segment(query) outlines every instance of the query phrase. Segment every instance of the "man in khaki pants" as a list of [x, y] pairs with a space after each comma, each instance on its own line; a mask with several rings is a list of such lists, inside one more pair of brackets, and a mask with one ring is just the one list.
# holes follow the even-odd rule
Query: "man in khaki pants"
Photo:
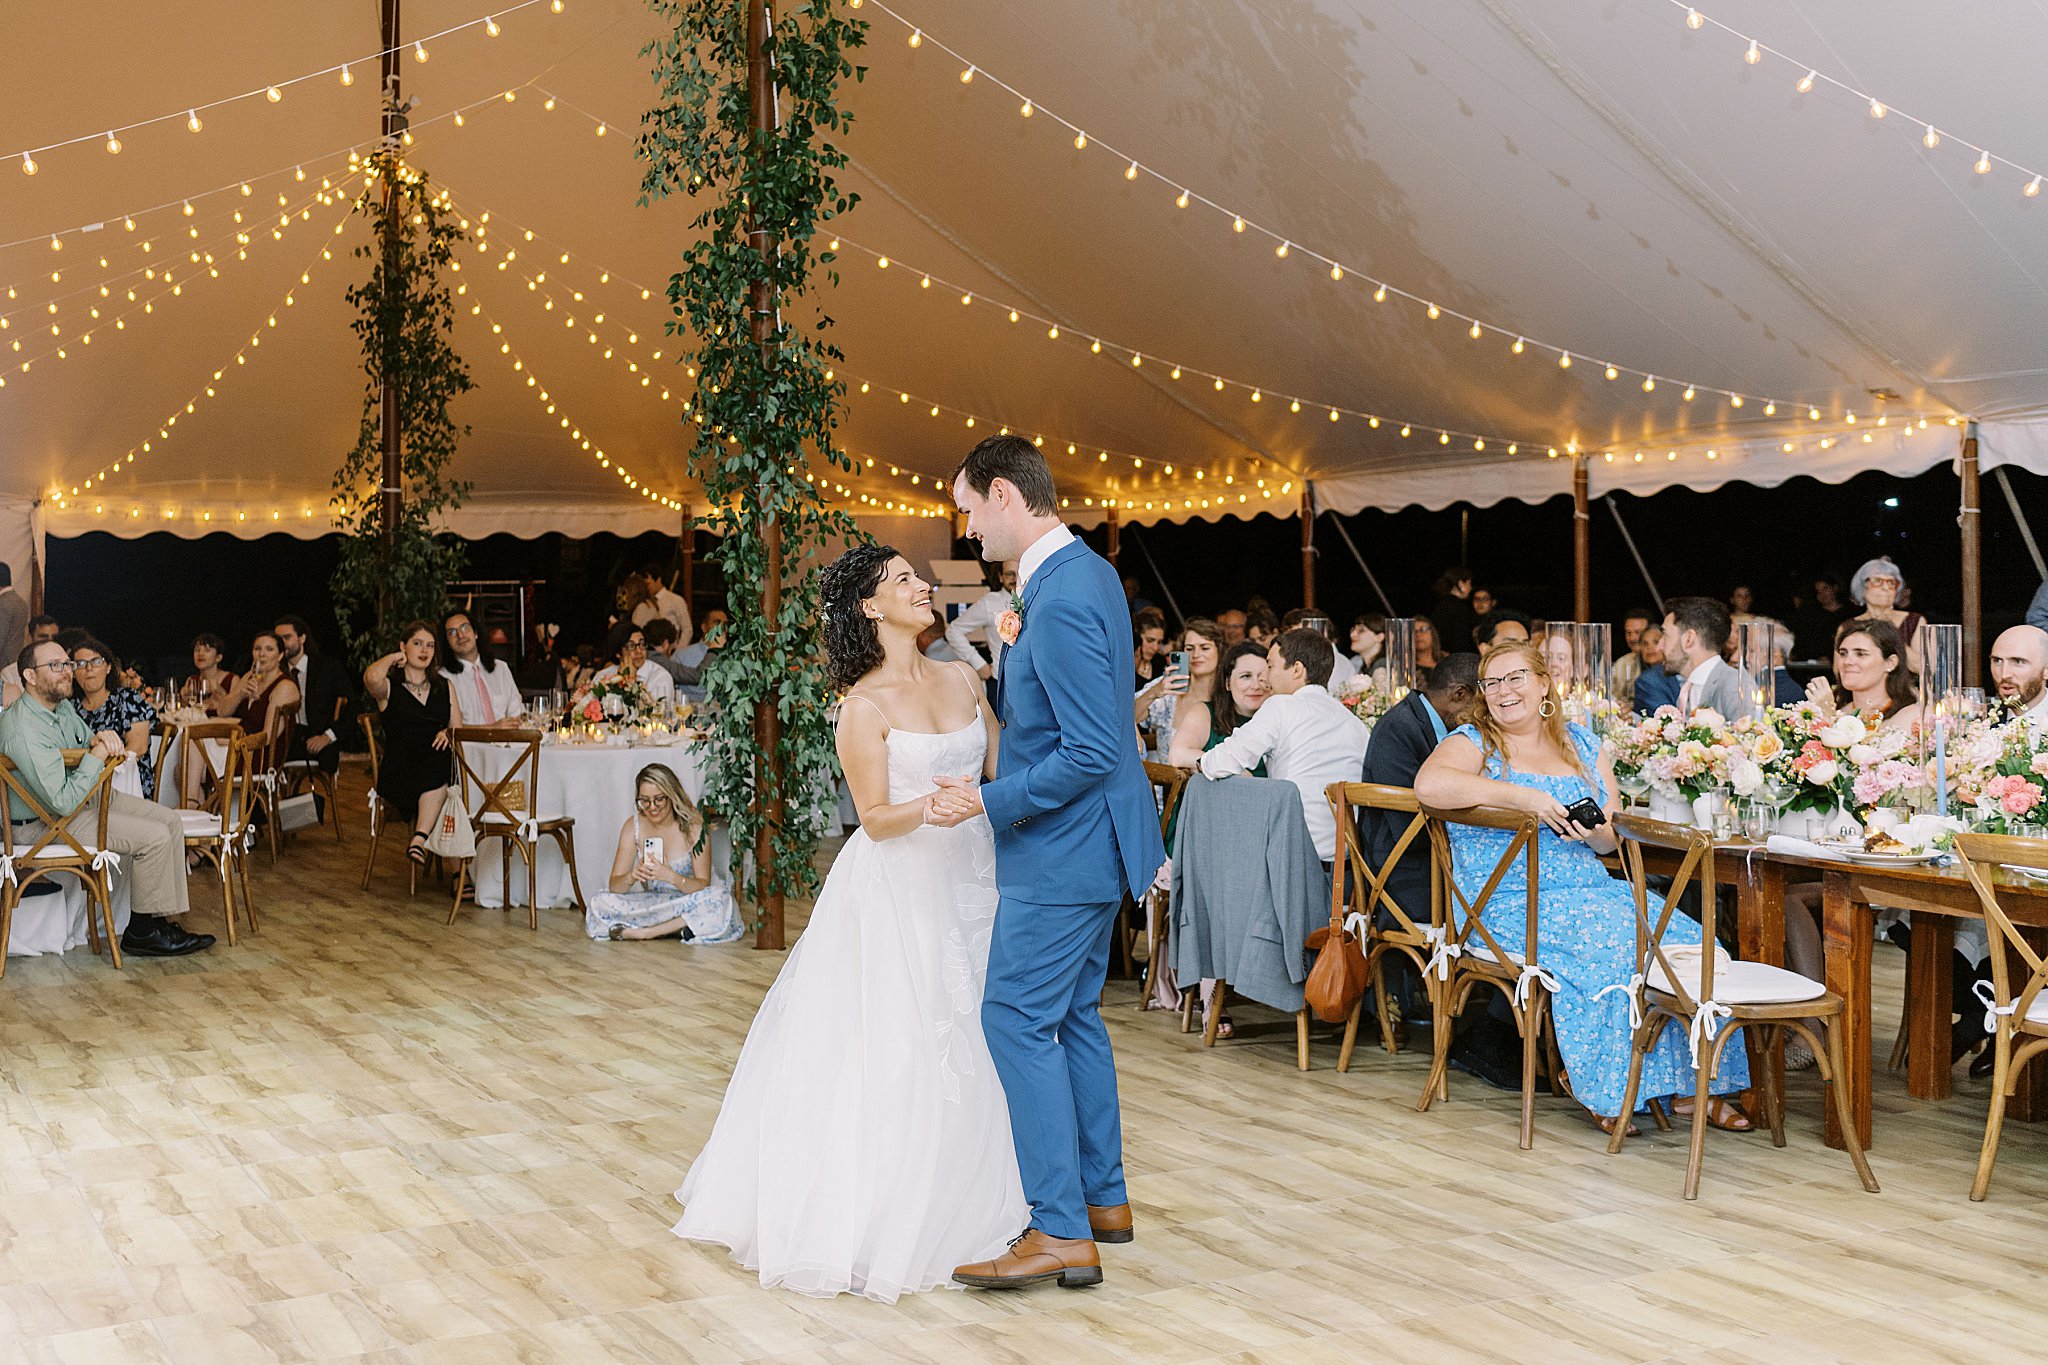
[[[22, 648], [17, 661], [25, 692], [0, 715], [0, 752], [15, 765], [21, 784], [55, 816], [74, 810], [89, 792], [107, 762], [125, 754], [122, 737], [112, 732], [90, 733], [77, 709], [68, 703], [73, 689], [73, 665], [62, 646], [48, 640]], [[124, 793], [109, 792], [107, 847], [122, 858], [132, 877], [133, 913], [120, 945], [123, 952], [146, 956], [180, 956], [212, 947], [213, 936], [189, 933], [170, 919], [189, 909], [182, 823], [174, 810]], [[26, 849], [44, 832], [44, 826], [10, 804], [8, 849]], [[66, 771], [64, 749], [89, 749], [75, 769]], [[97, 830], [84, 818], [70, 827], [75, 835], [90, 838]]]

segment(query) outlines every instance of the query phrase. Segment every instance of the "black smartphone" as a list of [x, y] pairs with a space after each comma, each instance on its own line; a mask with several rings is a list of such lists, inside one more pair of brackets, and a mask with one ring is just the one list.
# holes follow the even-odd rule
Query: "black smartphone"
[[1566, 811], [1568, 818], [1582, 829], [1590, 830], [1605, 823], [1604, 812], [1599, 804], [1589, 796], [1569, 806]]

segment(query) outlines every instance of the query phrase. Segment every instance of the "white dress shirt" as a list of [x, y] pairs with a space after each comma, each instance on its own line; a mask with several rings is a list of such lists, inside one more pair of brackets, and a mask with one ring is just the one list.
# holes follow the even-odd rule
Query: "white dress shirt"
[[2048, 722], [2048, 690], [2044, 690], [2034, 703], [2022, 713], [2022, 717], [2030, 723], [2038, 724]]
[[[650, 659], [640, 667], [637, 673], [639, 679], [647, 689], [651, 699], [657, 702], [674, 700], [676, 683], [668, 672]], [[593, 684], [619, 676], [619, 668], [615, 663], [599, 671], [592, 679]]]
[[[973, 664], [977, 669], [987, 666], [999, 668], [1001, 651], [997, 646], [996, 623], [1002, 612], [1009, 609], [1011, 595], [1005, 591], [991, 591], [965, 608], [947, 624], [943, 638], [955, 657]], [[984, 657], [970, 638], [975, 631], [984, 631], [991, 657]]]
[[1701, 699], [1704, 694], [1708, 680], [1723, 662], [1718, 656], [1710, 655], [1688, 673], [1682, 686], [1678, 707], [1682, 715], [1688, 716], [1704, 704]]
[[675, 648], [679, 649], [692, 643], [693, 626], [687, 604], [681, 596], [665, 588], [657, 588], [655, 599], [637, 604], [632, 615], [633, 624], [643, 627], [658, 616], [667, 620], [676, 628], [678, 635]]
[[[509, 666], [502, 659], [494, 662], [488, 674], [483, 672], [479, 661], [473, 661], [459, 672], [442, 671], [442, 676], [450, 681], [462, 725], [501, 724], [518, 717], [524, 708], [517, 682]], [[489, 707], [484, 706], [484, 696], [488, 693]]]
[[1019, 561], [1018, 574], [1018, 591], [1021, 595], [1033, 574], [1052, 555], [1074, 541], [1075, 537], [1070, 529], [1063, 524], [1059, 524], [1044, 534], [1024, 551]]
[[1370, 732], [1360, 720], [1321, 685], [1309, 684], [1291, 694], [1272, 694], [1251, 718], [1201, 757], [1201, 771], [1212, 779], [1247, 772], [1264, 759], [1269, 777], [1294, 783], [1299, 790], [1307, 826], [1320, 858], [1327, 863], [1335, 859], [1337, 830], [1326, 790], [1330, 782], [1360, 782]]

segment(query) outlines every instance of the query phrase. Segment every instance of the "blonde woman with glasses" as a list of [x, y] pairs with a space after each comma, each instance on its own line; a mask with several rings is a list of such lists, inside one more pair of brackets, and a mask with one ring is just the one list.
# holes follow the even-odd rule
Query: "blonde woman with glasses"
[[715, 879], [708, 838], [704, 839], [704, 819], [669, 767], [652, 763], [637, 773], [635, 813], [622, 827], [607, 891], [589, 899], [585, 929], [592, 939], [628, 940], [678, 938], [691, 943], [727, 943], [740, 937], [743, 929], [730, 886]]

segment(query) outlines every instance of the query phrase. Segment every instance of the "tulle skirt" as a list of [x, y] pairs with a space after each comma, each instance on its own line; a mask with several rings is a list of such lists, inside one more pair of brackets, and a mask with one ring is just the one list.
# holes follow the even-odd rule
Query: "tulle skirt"
[[884, 1302], [948, 1283], [957, 1264], [994, 1257], [1028, 1224], [1005, 1098], [984, 1041], [979, 1013], [996, 896], [992, 839], [985, 819], [951, 829], [927, 828], [881, 843], [858, 831], [848, 840], [821, 890], [812, 917], [752, 1023], [709, 1141], [676, 1194], [686, 1207], [675, 1234], [724, 1246], [764, 1284], [822, 1297], [850, 1291]]

